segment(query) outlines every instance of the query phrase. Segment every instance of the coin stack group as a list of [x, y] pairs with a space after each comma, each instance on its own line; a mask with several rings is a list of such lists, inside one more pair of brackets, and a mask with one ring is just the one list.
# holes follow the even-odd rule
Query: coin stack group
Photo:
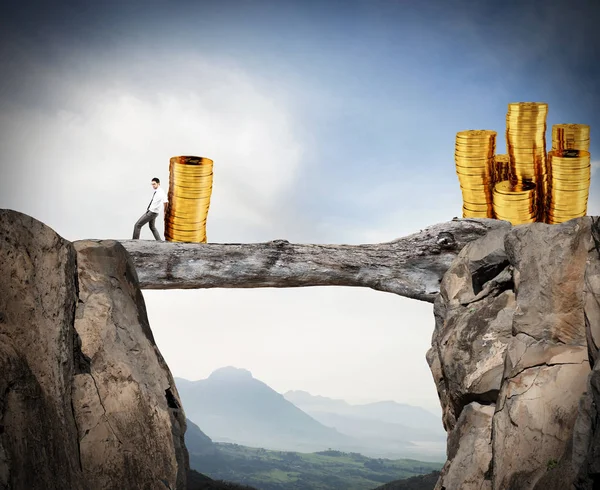
[[545, 103], [527, 102], [509, 103], [506, 118], [506, 141], [510, 162], [510, 180], [512, 184], [535, 183], [535, 192], [532, 196], [538, 212], [537, 217], [539, 221], [543, 220], [544, 214], [544, 199], [547, 189], [546, 162], [546, 119], [549, 106]]
[[555, 224], [586, 215], [591, 173], [590, 153], [584, 150], [570, 149], [553, 150], [548, 153], [549, 183], [549, 189], [546, 204], [546, 223]]
[[455, 159], [456, 169], [463, 197], [463, 217], [482, 218], [493, 218], [492, 191], [492, 180], [497, 132], [488, 130], [468, 130], [457, 133], [455, 147]]
[[547, 155], [545, 134], [548, 107], [546, 103], [521, 102], [508, 104], [508, 112], [506, 116], [506, 135], [507, 155], [495, 155], [496, 132], [489, 130], [470, 130], [457, 133], [455, 151], [456, 169], [463, 197], [463, 217], [494, 218], [510, 221], [514, 225], [542, 221], [553, 224], [586, 215], [591, 173], [589, 146], [590, 140], [590, 126], [581, 124], [557, 124], [552, 127], [552, 149]]
[[590, 135], [590, 129], [589, 125], [579, 124], [557, 124], [552, 126], [552, 150], [560, 150], [573, 149], [589, 151]]
[[213, 161], [207, 158], [191, 156], [179, 156], [170, 159], [170, 176], [168, 197], [169, 203], [165, 217], [165, 240], [173, 242], [185, 242], [206, 243], [206, 223], [212, 190], [213, 172]]

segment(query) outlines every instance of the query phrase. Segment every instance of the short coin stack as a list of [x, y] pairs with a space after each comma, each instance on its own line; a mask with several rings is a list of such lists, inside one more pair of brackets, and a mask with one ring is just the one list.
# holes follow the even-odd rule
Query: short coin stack
[[540, 213], [538, 218], [543, 219], [543, 197], [547, 188], [546, 167], [546, 145], [545, 138], [548, 107], [546, 103], [527, 102], [509, 103], [506, 119], [506, 136], [507, 148], [510, 159], [510, 178], [512, 183], [534, 182], [536, 186], [536, 196]]
[[165, 237], [167, 241], [176, 242], [185, 242], [206, 243], [206, 223], [212, 190], [213, 172], [213, 161], [207, 158], [191, 156], [179, 156], [170, 159], [170, 177], [168, 198], [169, 204], [165, 218]]
[[552, 150], [560, 150], [573, 149], [589, 151], [590, 135], [590, 129], [589, 125], [579, 124], [557, 124], [552, 126]]
[[537, 208], [535, 196], [536, 190], [536, 185], [532, 182], [513, 183], [508, 180], [495, 183], [493, 194], [493, 208], [496, 219], [505, 220], [510, 222], [514, 225], [536, 222]]
[[489, 130], [468, 130], [459, 132], [456, 135], [455, 156], [456, 169], [463, 197], [463, 217], [480, 218], [493, 218], [492, 195], [492, 181], [495, 149], [497, 132]]
[[548, 153], [549, 183], [548, 195], [546, 199], [546, 223], [555, 224], [586, 215], [591, 174], [590, 153], [584, 150], [577, 150], [568, 149], [564, 150], [553, 150]]
[[493, 178], [493, 182], [495, 183], [507, 180], [509, 180], [510, 171], [510, 160], [508, 154], [496, 154], [495, 158]]

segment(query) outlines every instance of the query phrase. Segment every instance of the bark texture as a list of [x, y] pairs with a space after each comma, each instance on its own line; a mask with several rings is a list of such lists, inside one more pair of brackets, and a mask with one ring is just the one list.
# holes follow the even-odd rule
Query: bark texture
[[466, 244], [485, 235], [491, 230], [510, 227], [510, 223], [489, 219], [458, 219], [429, 227], [417, 233], [387, 243], [358, 245], [292, 244], [285, 240], [254, 244], [200, 244], [131, 240], [120, 241], [134, 260], [142, 289], [238, 288], [326, 286], [354, 286], [370, 288], [432, 303], [438, 293], [442, 277], [458, 254]]

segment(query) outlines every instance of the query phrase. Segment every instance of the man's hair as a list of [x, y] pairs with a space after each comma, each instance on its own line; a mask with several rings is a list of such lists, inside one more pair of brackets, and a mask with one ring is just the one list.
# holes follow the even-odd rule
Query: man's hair
[[159, 178], [154, 177], [152, 180], [152, 181], [158, 183], [156, 184], [160, 184], [160, 182]]

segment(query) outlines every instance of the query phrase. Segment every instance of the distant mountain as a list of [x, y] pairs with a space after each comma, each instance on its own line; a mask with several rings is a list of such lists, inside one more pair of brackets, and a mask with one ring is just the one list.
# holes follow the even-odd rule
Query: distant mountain
[[194, 453], [199, 455], [210, 454], [215, 454], [217, 450], [213, 442], [195, 423], [188, 419], [186, 419], [187, 425], [187, 429], [185, 435], [185, 443], [187, 448], [190, 453]]
[[427, 460], [441, 461], [445, 459], [446, 433], [443, 428], [440, 418], [422, 408], [390, 401], [356, 405], [352, 405], [343, 400], [311, 395], [304, 391], [289, 391], [283, 396], [316, 420], [343, 433], [360, 440], [364, 444], [363, 454], [376, 457], [410, 457]]
[[214, 441], [233, 442], [249, 446], [283, 450], [316, 451], [330, 448], [354, 450], [360, 447], [360, 443], [352, 438], [322, 424], [312, 418], [265, 384], [254, 378], [248, 370], [226, 367], [214, 371], [207, 379], [194, 382], [177, 378], [176, 383], [187, 417], [200, 426], [206, 435]]
[[404, 447], [408, 441], [420, 441], [445, 443], [446, 439], [446, 432], [413, 427], [396, 423], [392, 423], [366, 417], [353, 415], [344, 415], [328, 412], [319, 412], [304, 409], [306, 412], [318, 421], [327, 426], [332, 427], [343, 433], [362, 440], [373, 439], [380, 441], [387, 441], [391, 443], [397, 443], [404, 440]]
[[436, 433], [446, 435], [439, 417], [420, 407], [389, 401], [384, 401], [366, 404], [352, 405], [343, 400], [329, 398], [320, 396], [316, 396], [304, 391], [289, 391], [284, 394], [285, 398], [306, 412], [326, 412], [343, 415], [347, 415], [407, 426], [415, 428], [424, 428]]

